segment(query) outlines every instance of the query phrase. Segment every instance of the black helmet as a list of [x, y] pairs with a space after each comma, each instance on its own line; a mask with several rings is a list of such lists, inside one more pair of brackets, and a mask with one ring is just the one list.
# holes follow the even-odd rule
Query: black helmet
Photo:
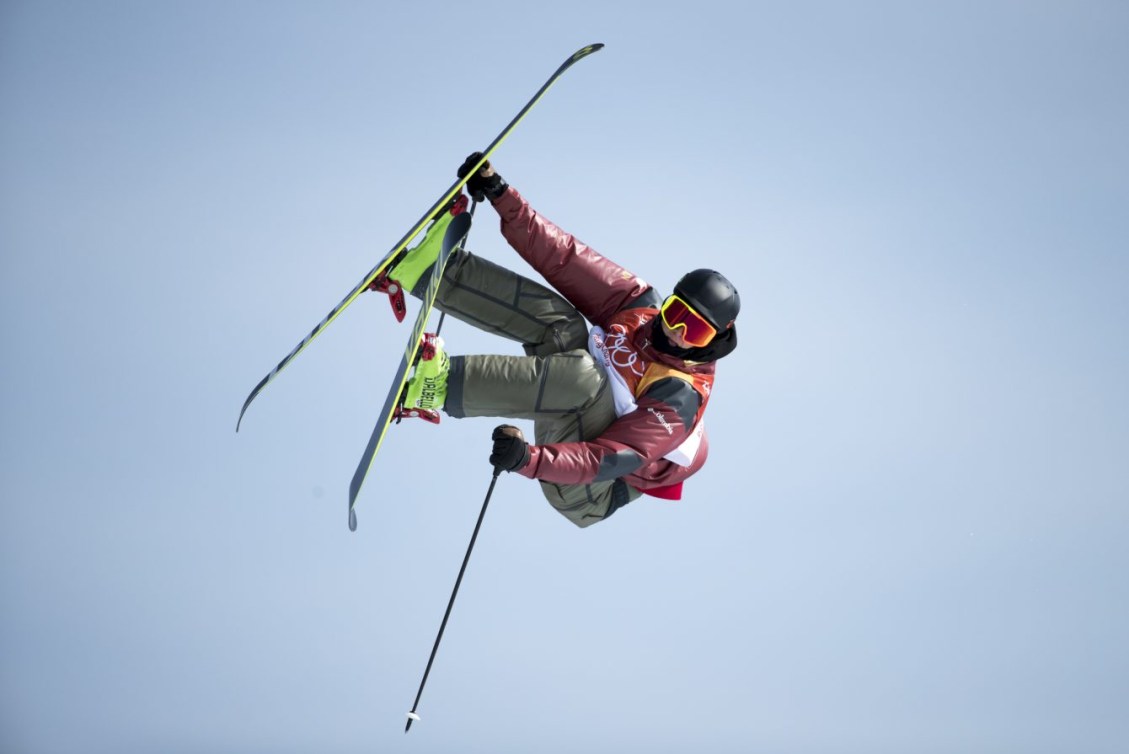
[[674, 293], [686, 301], [700, 314], [709, 320], [720, 332], [729, 328], [737, 317], [740, 307], [740, 299], [737, 290], [724, 276], [713, 270], [699, 269], [688, 273], [679, 280], [674, 289]]

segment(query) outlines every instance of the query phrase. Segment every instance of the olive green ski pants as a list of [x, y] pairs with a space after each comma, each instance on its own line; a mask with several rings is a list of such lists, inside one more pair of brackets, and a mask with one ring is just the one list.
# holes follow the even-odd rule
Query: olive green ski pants
[[[588, 327], [582, 315], [560, 295], [550, 289], [487, 260], [460, 250], [448, 265], [435, 303], [437, 309], [480, 329], [522, 344], [526, 356], [484, 355], [452, 356], [444, 412], [453, 417], [495, 417], [533, 420], [536, 445], [595, 439], [617, 418], [609, 383], [601, 368], [587, 350]], [[570, 485], [539, 482], [544, 496], [556, 510], [581, 528], [601, 520], [641, 494], [620, 480]], [[418, 297], [427, 285], [423, 279], [412, 294]]]

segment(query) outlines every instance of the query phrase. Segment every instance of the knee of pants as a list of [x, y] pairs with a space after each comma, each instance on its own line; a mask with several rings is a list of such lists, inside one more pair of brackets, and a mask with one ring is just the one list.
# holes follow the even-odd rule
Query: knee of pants
[[600, 403], [608, 394], [607, 376], [591, 355], [585, 350], [575, 349], [566, 353], [551, 355], [545, 359], [546, 365], [546, 376], [543, 386], [547, 394], [541, 407], [550, 410], [577, 412], [587, 411]]
[[522, 346], [527, 356], [545, 356], [557, 353], [586, 348], [588, 340], [588, 328], [583, 316], [576, 312], [558, 320], [548, 327], [540, 342], [535, 344], [527, 344]]

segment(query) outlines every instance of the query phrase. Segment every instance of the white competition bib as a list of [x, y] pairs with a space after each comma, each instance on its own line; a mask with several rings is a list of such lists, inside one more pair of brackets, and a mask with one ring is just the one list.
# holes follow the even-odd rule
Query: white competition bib
[[[625, 336], [619, 335], [608, 336], [600, 326], [593, 326], [589, 333], [588, 350], [606, 374], [610, 382], [617, 418], [639, 409], [632, 391], [619, 369], [633, 369], [638, 359], [638, 354], [623, 346]], [[704, 431], [704, 423], [699, 421], [685, 441], [663, 457], [683, 467], [691, 465], [701, 443]]]

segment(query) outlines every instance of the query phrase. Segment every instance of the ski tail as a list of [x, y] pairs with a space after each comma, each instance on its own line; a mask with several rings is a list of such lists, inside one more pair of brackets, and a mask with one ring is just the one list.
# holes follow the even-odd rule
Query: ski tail
[[453, 253], [461, 246], [469, 232], [472, 221], [470, 213], [464, 212], [455, 217], [446, 229], [440, 253], [430, 273], [429, 281], [406, 348], [381, 412], [349, 486], [348, 521], [350, 530], [355, 532], [357, 525], [355, 503], [373, 461], [382, 444], [399, 403], [408, 375], [420, 347], [420, 342], [434, 304], [446, 265]]
[[582, 47], [564, 61], [520, 111], [483, 152], [482, 160], [462, 178], [455, 181], [407, 233], [342, 301], [269, 373], [254, 388], [244, 402], [237, 423], [236, 432], [250, 404], [275, 377], [346, 309], [394, 260], [407, 246], [423, 228], [427, 226], [452, 199], [460, 192], [465, 184], [481, 167], [565, 71], [578, 61], [603, 48], [602, 42]]
[[362, 284], [356, 288], [332, 310], [325, 317], [281, 362], [259, 382], [247, 397], [241, 409], [237, 422], [236, 433], [240, 428], [242, 419], [251, 403], [265, 387], [283, 369], [316, 337], [366, 288], [368, 284]]
[[333, 308], [319, 324], [269, 373], [256, 385], [244, 402], [237, 423], [236, 432], [240, 428], [242, 419], [251, 403], [265, 387], [283, 369], [319, 335], [383, 272], [387, 269], [414, 238], [447, 207], [466, 181], [461, 181], [444, 195], [420, 220], [337, 306]]

